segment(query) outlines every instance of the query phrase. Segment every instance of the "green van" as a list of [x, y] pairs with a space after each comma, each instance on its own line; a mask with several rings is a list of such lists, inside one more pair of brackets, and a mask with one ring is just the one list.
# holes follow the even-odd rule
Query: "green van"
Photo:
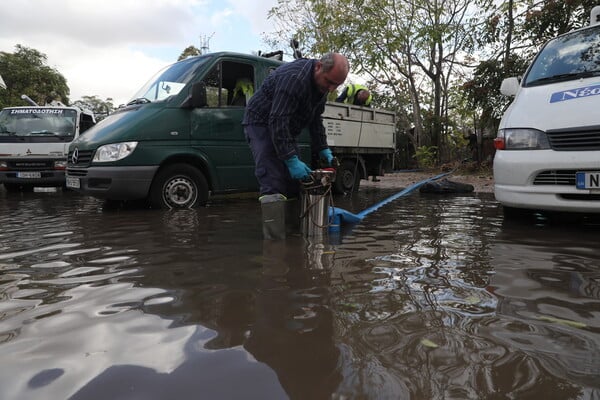
[[[258, 186], [254, 173], [254, 161], [244, 135], [241, 123], [245, 107], [245, 95], [238, 89], [240, 82], [258, 87], [269, 73], [283, 63], [279, 59], [225, 52], [217, 52], [187, 59], [166, 67], [149, 80], [128, 104], [103, 120], [69, 146], [66, 182], [68, 188], [96, 197], [113, 200], [148, 199], [152, 206], [158, 208], [187, 208], [206, 203], [210, 192], [216, 194], [258, 191]], [[308, 134], [302, 134], [300, 141], [303, 160], [310, 156]]]
[[[166, 67], [149, 80], [127, 105], [110, 115], [69, 145], [66, 187], [88, 195], [109, 200], [130, 200], [147, 199], [154, 208], [187, 208], [205, 204], [211, 194], [259, 191], [254, 172], [254, 161], [241, 126], [247, 98], [259, 87], [270, 72], [282, 65], [282, 61], [271, 57], [283, 55], [281, 51], [260, 56], [221, 52], [189, 58]], [[372, 175], [380, 175], [386, 167], [392, 166], [395, 149], [396, 116], [392, 111], [328, 102], [322, 115], [328, 143], [339, 162], [333, 191], [340, 193], [358, 190], [360, 180]], [[311, 162], [309, 131], [305, 130], [298, 139], [302, 160]]]

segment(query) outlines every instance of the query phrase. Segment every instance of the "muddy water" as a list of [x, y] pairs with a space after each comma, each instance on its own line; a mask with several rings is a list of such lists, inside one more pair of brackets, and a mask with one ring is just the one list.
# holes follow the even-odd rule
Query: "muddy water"
[[[281, 242], [262, 241], [259, 206], [253, 199], [226, 199], [197, 210], [166, 212], [133, 207], [108, 210], [100, 201], [66, 192], [10, 194], [0, 190], [0, 399], [284, 399], [598, 399], [600, 395], [600, 226], [592, 224], [548, 224], [543, 221], [507, 223], [492, 195], [427, 196], [416, 193], [386, 205], [355, 226], [319, 241], [293, 237]], [[351, 199], [335, 198], [337, 206], [356, 213], [396, 192], [370, 189]]]

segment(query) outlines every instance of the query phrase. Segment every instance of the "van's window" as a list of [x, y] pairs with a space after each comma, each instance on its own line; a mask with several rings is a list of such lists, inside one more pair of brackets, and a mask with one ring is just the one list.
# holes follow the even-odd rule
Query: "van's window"
[[577, 79], [582, 77], [600, 75], [600, 26], [573, 32], [549, 41], [541, 51], [534, 61], [524, 81], [524, 86], [538, 85], [555, 82], [560, 80]]
[[168, 66], [162, 69], [156, 74], [134, 95], [132, 99], [145, 99], [152, 102], [159, 101], [178, 94], [189, 81], [194, 77], [197, 70], [212, 57], [194, 57]]
[[246, 105], [246, 101], [253, 95], [255, 85], [254, 80], [254, 69], [252, 65], [238, 62], [227, 61], [223, 61], [218, 64], [207, 74], [203, 80], [206, 86], [208, 107], [242, 107]]
[[80, 134], [84, 132], [94, 125], [95, 125], [95, 122], [92, 116], [84, 113], [81, 114], [80, 123]]
[[211, 70], [203, 80], [206, 86], [207, 98], [207, 102], [209, 107], [218, 107], [223, 103], [221, 99], [224, 95], [225, 99], [227, 95], [226, 89], [221, 87], [220, 70], [220, 63], [216, 67]]

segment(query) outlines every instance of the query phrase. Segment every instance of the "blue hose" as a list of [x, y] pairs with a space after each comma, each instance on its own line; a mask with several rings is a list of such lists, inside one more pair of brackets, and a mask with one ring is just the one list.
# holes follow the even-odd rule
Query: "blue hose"
[[400, 197], [405, 196], [426, 183], [439, 179], [452, 173], [452, 172], [443, 173], [435, 176], [415, 183], [407, 187], [401, 191], [366, 209], [356, 214], [354, 214], [346, 210], [335, 207], [329, 207], [329, 221], [331, 221], [329, 228], [330, 232], [339, 232], [342, 224], [355, 224], [361, 221], [364, 217], [380, 208], [384, 205]]

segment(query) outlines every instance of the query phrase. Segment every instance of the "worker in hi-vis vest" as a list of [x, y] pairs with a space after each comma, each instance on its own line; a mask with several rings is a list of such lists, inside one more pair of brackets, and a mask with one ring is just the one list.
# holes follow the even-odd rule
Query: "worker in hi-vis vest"
[[254, 93], [254, 88], [253, 84], [251, 80], [247, 78], [241, 78], [236, 81], [236, 85], [233, 92], [233, 99], [231, 105], [245, 106]]
[[342, 93], [336, 98], [336, 102], [342, 102], [344, 103], [362, 106], [370, 106], [372, 96], [369, 90], [365, 86], [358, 84], [351, 84], [346, 86]]
[[[347, 85], [340, 95], [336, 98], [336, 102], [341, 102], [354, 105], [369, 107], [372, 99], [372, 96], [370, 92], [365, 86], [358, 84], [351, 84]], [[374, 183], [380, 181], [375, 174], [373, 175], [372, 180]]]

